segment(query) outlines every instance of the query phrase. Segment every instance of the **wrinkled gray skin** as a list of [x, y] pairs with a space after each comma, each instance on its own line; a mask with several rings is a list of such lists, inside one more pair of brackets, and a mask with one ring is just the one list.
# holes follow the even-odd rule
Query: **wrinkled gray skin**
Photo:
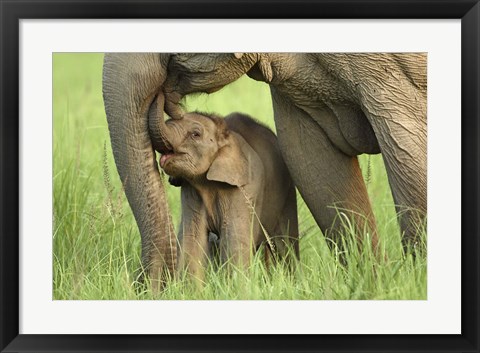
[[211, 254], [208, 238], [210, 231], [218, 236], [219, 255], [222, 263], [231, 260], [235, 265], [246, 266], [250, 261], [251, 255], [264, 243], [273, 254], [283, 257], [287, 255], [286, 245], [290, 245], [298, 258], [298, 225], [295, 187], [280, 152], [275, 135], [267, 128], [245, 115], [235, 113], [223, 118], [195, 113], [188, 113], [181, 119], [167, 121], [163, 136], [165, 140], [153, 141], [161, 154], [160, 165], [167, 174], [181, 181], [182, 217], [178, 238], [180, 243], [179, 260], [179, 269], [186, 270], [197, 279], [202, 280], [207, 259]]
[[176, 263], [176, 240], [164, 189], [157, 165], [148, 129], [148, 114], [152, 101], [156, 96], [159, 103], [163, 96], [157, 94], [165, 79], [168, 60], [168, 56], [141, 54], [106, 54], [103, 69], [103, 88], [104, 102], [110, 133], [112, 148], [117, 168], [128, 200], [140, 231], [142, 243], [142, 265], [152, 280], [153, 290], [159, 290], [166, 275], [173, 275]]
[[[376, 244], [376, 227], [366, 189], [358, 164], [357, 155], [364, 153], [382, 153], [405, 241], [412, 241], [415, 233], [413, 223], [426, 214], [426, 146], [427, 136], [426, 113], [426, 54], [330, 54], [300, 53], [190, 54], [106, 54], [104, 68], [104, 97], [117, 167], [124, 184], [127, 177], [126, 194], [138, 223], [144, 244], [155, 243], [155, 251], [150, 247], [143, 251], [145, 259], [154, 259], [155, 263], [173, 264], [169, 259], [171, 253], [167, 233], [168, 212], [157, 169], [153, 163], [154, 154], [148, 134], [155, 140], [162, 139], [163, 114], [159, 113], [164, 110], [174, 119], [180, 119], [183, 114], [177, 103], [183, 96], [195, 92], [213, 92], [247, 73], [250, 77], [270, 84], [279, 145], [294, 182], [323, 232], [333, 238], [340, 225], [336, 221], [336, 207], [349, 209], [366, 217], [356, 217], [357, 224], [370, 228], [373, 243]], [[150, 106], [158, 107], [147, 115]]]

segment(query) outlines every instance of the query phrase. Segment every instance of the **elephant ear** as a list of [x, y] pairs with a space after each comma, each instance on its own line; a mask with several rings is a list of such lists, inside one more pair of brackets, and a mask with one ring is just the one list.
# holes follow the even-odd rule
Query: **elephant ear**
[[247, 184], [249, 180], [249, 164], [247, 159], [237, 144], [227, 144], [219, 150], [207, 173], [207, 180], [214, 181], [223, 182], [233, 186], [241, 187]]

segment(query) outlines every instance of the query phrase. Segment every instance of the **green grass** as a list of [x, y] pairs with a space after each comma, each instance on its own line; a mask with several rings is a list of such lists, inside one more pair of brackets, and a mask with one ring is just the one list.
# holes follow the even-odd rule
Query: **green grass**
[[[373, 256], [368, 247], [359, 249], [349, 231], [345, 236], [345, 265], [341, 264], [338, 254], [331, 252], [303, 201], [299, 197], [300, 245], [301, 260], [292, 274], [282, 265], [265, 268], [260, 254], [256, 255], [248, 271], [234, 271], [228, 274], [224, 269], [207, 268], [205, 285], [199, 290], [182, 277], [170, 283], [164, 292], [155, 295], [147, 288], [135, 286], [134, 274], [140, 266], [140, 237], [132, 214], [121, 188], [121, 184], [113, 161], [101, 92], [102, 63], [103, 54], [55, 54], [53, 58], [54, 79], [54, 180], [53, 287], [54, 299], [317, 299], [427, 299], [427, 276], [425, 255], [420, 255], [413, 259], [411, 255], [403, 255], [394, 207], [381, 156], [361, 156], [360, 161], [377, 220], [382, 251], [387, 258]], [[268, 86], [245, 77], [212, 95], [199, 95], [186, 98], [186, 108], [226, 115], [235, 111], [246, 112], [274, 128], [273, 115]], [[168, 196], [175, 224], [180, 219], [179, 188], [168, 187]], [[426, 234], [422, 233], [422, 239], [426, 240]]]

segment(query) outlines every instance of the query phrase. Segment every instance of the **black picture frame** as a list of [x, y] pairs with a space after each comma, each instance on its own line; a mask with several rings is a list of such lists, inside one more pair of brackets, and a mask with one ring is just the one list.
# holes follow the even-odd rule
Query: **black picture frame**
[[[0, 352], [207, 352], [372, 352], [479, 352], [479, 235], [478, 228], [479, 174], [479, 107], [480, 5], [478, 0], [339, 0], [335, 1], [323, 0], [278, 0], [240, 1], [210, 0], [90, 1], [86, 0], [66, 1], [50, 0], [26, 1], [0, 0], [1, 24], [1, 54], [0, 187], [0, 249], [1, 253], [0, 270]], [[462, 333], [458, 335], [253, 335], [243, 336], [231, 335], [19, 335], [19, 19], [33, 19], [119, 19], [136, 18], [140, 19], [161, 18], [337, 18], [341, 19], [364, 18], [378, 19], [421, 18], [461, 19], [461, 70], [462, 186], [462, 230], [461, 319]]]

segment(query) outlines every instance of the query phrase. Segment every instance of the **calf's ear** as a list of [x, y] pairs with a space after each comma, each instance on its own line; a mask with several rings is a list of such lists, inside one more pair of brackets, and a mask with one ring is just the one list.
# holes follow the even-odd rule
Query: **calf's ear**
[[249, 171], [250, 167], [247, 158], [238, 146], [228, 144], [221, 148], [218, 153], [217, 156], [212, 163], [207, 173], [207, 180], [214, 181], [223, 182], [233, 186], [243, 186], [247, 184], [249, 180]]

